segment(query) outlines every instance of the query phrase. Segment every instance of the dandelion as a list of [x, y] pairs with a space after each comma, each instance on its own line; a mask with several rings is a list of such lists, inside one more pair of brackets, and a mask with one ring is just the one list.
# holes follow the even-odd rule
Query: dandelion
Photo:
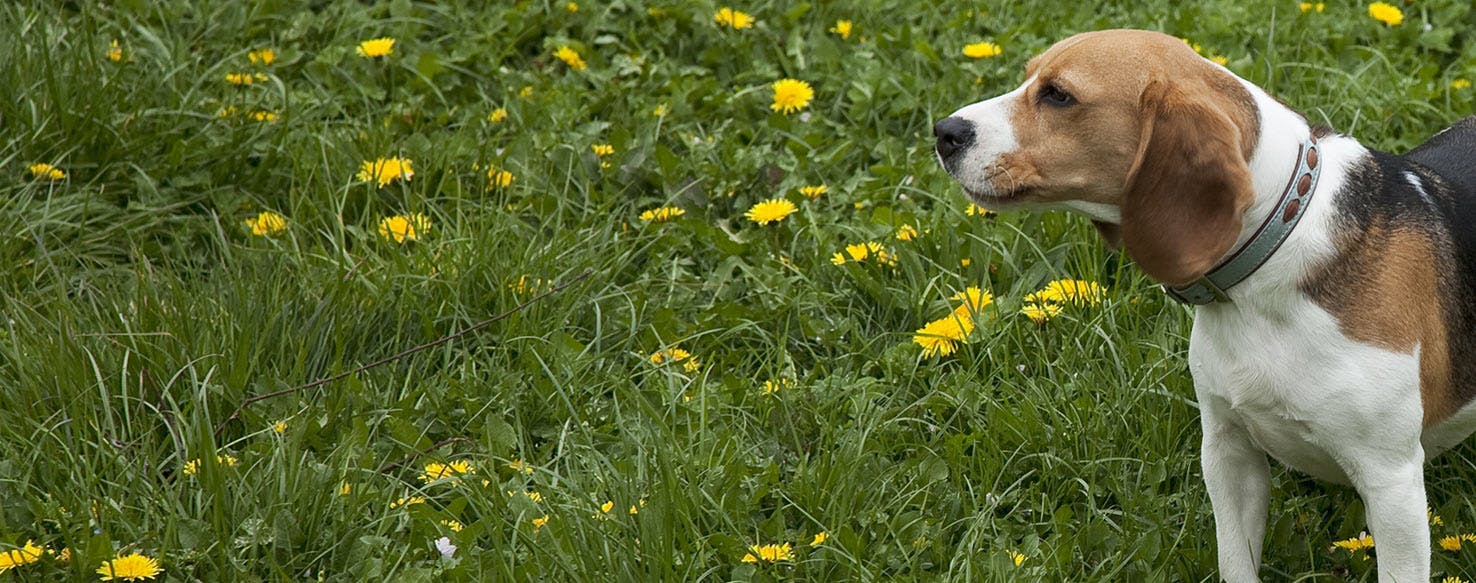
[[966, 216], [974, 216], [987, 217], [994, 213], [977, 205], [971, 203], [966, 209]]
[[1028, 317], [1036, 324], [1040, 324], [1059, 314], [1062, 310], [1061, 304], [1052, 303], [1026, 303], [1021, 309], [1021, 313]]
[[1103, 291], [1100, 285], [1092, 281], [1063, 279], [1050, 282], [1036, 292], [1025, 296], [1024, 301], [1028, 303], [1066, 303], [1082, 305], [1095, 305], [1101, 302], [1103, 295]]
[[1351, 553], [1372, 548], [1376, 545], [1372, 536], [1365, 532], [1358, 536], [1348, 539], [1337, 541], [1331, 544], [1333, 547], [1346, 549]]
[[810, 543], [811, 546], [817, 546], [824, 543], [828, 537], [828, 533], [823, 531], [814, 535], [813, 539]]
[[701, 367], [701, 363], [696, 358], [692, 358], [683, 363], [683, 370], [688, 373], [695, 373], [699, 371]]
[[1455, 576], [1448, 576], [1442, 579], [1442, 583], [1467, 583], [1459, 577]]
[[637, 515], [639, 512], [639, 508], [643, 507], [647, 504], [645, 499], [639, 499], [638, 504], [634, 504], [630, 506], [627, 512], [630, 515]]
[[787, 561], [792, 559], [792, 549], [790, 543], [786, 543], [782, 545], [754, 545], [750, 546], [750, 552], [742, 558], [742, 562], [749, 563], [755, 563], [762, 562], [771, 563], [781, 561]]
[[653, 117], [665, 117], [668, 113], [668, 109], [667, 104], [661, 103], [654, 109], [652, 113]]
[[115, 39], [110, 42], [109, 48], [106, 54], [107, 54], [108, 59], [114, 62], [121, 62], [123, 58], [123, 51], [121, 48], [118, 40]]
[[1442, 526], [1444, 523], [1442, 518], [1438, 515], [1434, 513], [1431, 507], [1427, 506], [1427, 519], [1430, 526]]
[[1007, 555], [1008, 555], [1016, 568], [1020, 567], [1026, 559], [1026, 556], [1021, 553], [1014, 550], [1007, 550]]
[[1438, 541], [1441, 548], [1447, 551], [1454, 552], [1458, 552], [1462, 546], [1462, 542], [1460, 536], [1447, 536], [1442, 538]]
[[823, 184], [819, 185], [808, 185], [804, 186], [799, 189], [800, 193], [807, 198], [813, 200], [817, 199], [828, 192], [828, 186]]
[[853, 23], [849, 20], [838, 20], [834, 26], [828, 31], [839, 36], [844, 40], [847, 40], [851, 34], [853, 29]]
[[740, 11], [736, 11], [728, 7], [723, 7], [716, 12], [714, 16], [715, 23], [720, 27], [725, 26], [737, 30], [750, 28], [754, 25], [754, 20], [752, 16], [746, 13]]
[[568, 2], [566, 5], [566, 10], [570, 13], [577, 13], [579, 10], [579, 5], [574, 2]]
[[937, 356], [947, 356], [956, 351], [959, 344], [964, 343], [974, 327], [971, 319], [958, 317], [950, 313], [949, 316], [930, 322], [922, 328], [917, 330], [913, 340], [922, 347], [924, 356], [930, 357]]
[[136, 581], [142, 579], [152, 579], [163, 572], [157, 560], [135, 552], [129, 555], [121, 555], [114, 559], [105, 562], [97, 569], [96, 573], [102, 576], [103, 581], [121, 580], [130, 581]]
[[792, 379], [781, 378], [774, 380], [767, 380], [763, 382], [763, 387], [762, 396], [776, 395], [780, 390], [787, 388], [791, 388], [795, 385]]
[[745, 213], [745, 217], [759, 224], [765, 226], [771, 223], [781, 221], [796, 211], [797, 207], [791, 202], [782, 198], [775, 198], [755, 204]]
[[972, 260], [969, 258], [962, 258], [960, 261], [960, 267], [968, 267], [972, 264]]
[[567, 46], [560, 45], [555, 52], [555, 57], [564, 62], [570, 68], [577, 71], [582, 71], [586, 69], [587, 65], [577, 51]]
[[653, 364], [660, 365], [666, 362], [679, 362], [687, 359], [691, 356], [689, 352], [678, 347], [672, 347], [672, 348], [654, 353], [647, 359]]
[[338, 490], [338, 494], [341, 496], [347, 496], [351, 494], [352, 490], [352, 485], [346, 481], [342, 481]]
[[66, 173], [62, 170], [50, 164], [42, 163], [33, 164], [28, 167], [29, 172], [36, 178], [43, 179], [49, 181], [59, 181], [66, 178]]
[[1463, 78], [1459, 78], [1452, 81], [1449, 85], [1451, 89], [1456, 90], [1465, 89], [1471, 87], [1471, 81], [1467, 79]]
[[486, 174], [488, 179], [488, 190], [493, 190], [499, 188], [508, 188], [515, 180], [515, 176], [509, 171], [500, 169], [493, 167], [489, 167]]
[[493, 110], [487, 117], [487, 121], [494, 123], [499, 123], [506, 120], [508, 117], [508, 110], [500, 107]]
[[390, 158], [379, 158], [373, 161], [364, 161], [357, 175], [358, 180], [367, 182], [372, 181], [376, 182], [379, 187], [383, 187], [397, 180], [410, 181], [414, 175], [411, 159], [392, 157]]
[[45, 551], [44, 547], [37, 545], [29, 539], [20, 549], [0, 552], [0, 575], [11, 569], [34, 563], [38, 561]]
[[361, 41], [356, 47], [356, 51], [359, 56], [367, 58], [377, 58], [386, 56], [392, 54], [394, 45], [396, 41], [394, 38], [385, 37], [383, 38]]
[[807, 107], [814, 95], [813, 89], [806, 81], [787, 78], [772, 83], [773, 95], [772, 111], [781, 112], [787, 115]]
[[600, 507], [601, 513], [607, 514], [611, 512], [614, 506], [614, 502], [613, 500], [603, 503]]
[[1368, 13], [1370, 17], [1389, 26], [1396, 26], [1402, 23], [1404, 16], [1401, 10], [1397, 6], [1382, 2], [1373, 2], [1368, 7]]
[[550, 519], [549, 515], [546, 514], [541, 517], [533, 519], [532, 522], [534, 528], [535, 533], [548, 523]]
[[895, 239], [903, 241], [912, 241], [918, 237], [919, 233], [916, 228], [911, 225], [904, 224], [898, 228], [895, 234]]
[[533, 474], [535, 470], [533, 467], [520, 459], [515, 459], [506, 465], [514, 471], [529, 475]]
[[251, 113], [251, 118], [258, 122], [268, 122], [275, 121], [278, 117], [277, 113], [265, 110], [262, 110]]
[[955, 316], [972, 319], [976, 315], [982, 312], [983, 308], [993, 303], [993, 297], [991, 293], [976, 286], [969, 286], [963, 291], [955, 294], [949, 298], [954, 301], [962, 302], [954, 311]]
[[277, 234], [285, 230], [287, 225], [287, 221], [285, 217], [277, 213], [270, 211], [262, 211], [254, 217], [246, 219], [245, 223], [250, 228], [253, 235], [260, 236], [268, 236]]
[[613, 146], [608, 144], [593, 144], [591, 148], [594, 154], [598, 157], [603, 157], [614, 154], [615, 151]]
[[[195, 475], [200, 469], [201, 460], [197, 459], [186, 461], [186, 463], [182, 470], [183, 475]], [[223, 465], [229, 467], [233, 467], [238, 464], [238, 459], [230, 455], [222, 454], [216, 456], [216, 460], [219, 465]]]
[[413, 496], [409, 497], [400, 497], [389, 505], [389, 509], [395, 509], [404, 506], [422, 504], [426, 502], [426, 498], [422, 496]]
[[439, 521], [439, 524], [447, 527], [454, 532], [461, 532], [465, 528], [463, 524], [456, 520], [448, 519]]
[[430, 218], [421, 213], [413, 213], [408, 215], [394, 215], [380, 220], [378, 224], [378, 233], [383, 239], [397, 243], [402, 243], [407, 240], [417, 240], [428, 233], [431, 227]]
[[233, 116], [238, 112], [238, 108], [233, 105], [224, 107], [217, 111], [217, 116], [221, 118], [227, 118]]
[[1311, 11], [1314, 11], [1321, 14], [1325, 9], [1325, 3], [1320, 2], [1316, 3], [1306, 2], [1299, 3], [1299, 10], [1304, 13]]
[[476, 473], [475, 468], [468, 462], [464, 460], [457, 460], [445, 464], [434, 462], [427, 464], [418, 479], [424, 483], [428, 483], [445, 478], [458, 478], [464, 475], [472, 475]]
[[224, 78], [229, 84], [240, 86], [247, 86], [259, 82], [265, 82], [269, 79], [265, 74], [259, 73], [247, 73], [242, 72], [238, 73], [227, 73]]
[[283, 420], [279, 420], [274, 422], [272, 426], [272, 430], [276, 433], [280, 435], [285, 433], [288, 427], [287, 421]]
[[1228, 63], [1228, 57], [1216, 55], [1216, 56], [1209, 57], [1211, 61], [1221, 66], [1226, 66]]
[[276, 59], [276, 55], [273, 49], [267, 48], [256, 50], [248, 52], [248, 60], [254, 64], [271, 65]]
[[672, 220], [685, 214], [685, 210], [678, 207], [658, 207], [658, 208], [646, 210], [639, 216], [640, 220], [648, 222], [660, 223]]
[[1000, 45], [986, 41], [969, 44], [965, 46], [962, 52], [967, 57], [975, 59], [987, 58], [996, 56], [1002, 53], [1002, 48]]

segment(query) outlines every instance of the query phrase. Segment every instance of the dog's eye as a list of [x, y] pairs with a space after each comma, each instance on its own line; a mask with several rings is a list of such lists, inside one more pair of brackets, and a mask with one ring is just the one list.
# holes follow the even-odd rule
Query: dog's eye
[[1055, 107], [1068, 107], [1076, 104], [1076, 99], [1072, 96], [1053, 84], [1047, 84], [1039, 92], [1038, 98], [1041, 103]]

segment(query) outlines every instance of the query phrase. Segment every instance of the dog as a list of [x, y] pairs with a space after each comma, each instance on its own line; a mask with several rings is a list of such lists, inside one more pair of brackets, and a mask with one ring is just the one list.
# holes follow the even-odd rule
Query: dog
[[1065, 209], [1085, 215], [1175, 299], [1196, 306], [1188, 359], [1201, 416], [1203, 476], [1215, 515], [1219, 574], [1226, 582], [1257, 581], [1267, 520], [1270, 457], [1316, 478], [1353, 485], [1365, 502], [1369, 529], [1377, 542], [1379, 581], [1428, 582], [1431, 546], [1422, 464], [1476, 430], [1476, 116], [1464, 119], [1403, 156], [1381, 153], [1309, 120], [1253, 84], [1199, 55], [1178, 38], [1150, 31], [1108, 30], [1074, 35], [1028, 61], [1023, 85], [1003, 95], [963, 107], [935, 125], [936, 152], [943, 167], [978, 205], [995, 211]]

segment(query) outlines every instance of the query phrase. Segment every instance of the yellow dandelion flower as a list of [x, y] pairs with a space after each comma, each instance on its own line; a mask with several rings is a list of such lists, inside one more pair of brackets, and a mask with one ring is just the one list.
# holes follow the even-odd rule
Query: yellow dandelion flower
[[110, 47], [107, 52], [107, 57], [114, 62], [120, 62], [123, 58], [123, 51], [121, 48], [118, 40], [115, 39], [110, 42]]
[[638, 499], [638, 505], [631, 505], [629, 508], [627, 513], [630, 515], [637, 515], [639, 512], [639, 507], [644, 507], [646, 503], [646, 499]]
[[422, 504], [426, 502], [426, 498], [422, 496], [413, 496], [409, 497], [400, 497], [389, 505], [389, 509], [395, 509], [404, 506]]
[[1180, 40], [1185, 43], [1185, 45], [1190, 47], [1192, 50], [1198, 54], [1203, 54], [1203, 49], [1202, 45], [1193, 42], [1186, 38], [1181, 37]]
[[916, 331], [913, 340], [923, 348], [923, 355], [928, 357], [939, 356], [948, 356], [957, 350], [958, 344], [965, 342], [973, 327], [972, 320], [951, 315], [931, 322]]
[[1368, 7], [1368, 13], [1370, 17], [1388, 26], [1397, 26], [1403, 22], [1404, 16], [1401, 10], [1397, 6], [1382, 2], [1373, 2]]
[[701, 364], [699, 360], [695, 358], [687, 359], [683, 364], [683, 370], [688, 373], [697, 373], [701, 368]]
[[794, 385], [794, 381], [786, 378], [771, 380], [767, 380], [763, 382], [763, 388], [762, 395], [767, 396], [776, 394], [781, 390], [787, 388], [792, 388]]
[[828, 533], [823, 531], [814, 535], [813, 539], [810, 543], [811, 546], [817, 546], [824, 543], [828, 537]]
[[773, 95], [772, 110], [788, 115], [808, 106], [814, 95], [813, 89], [808, 82], [786, 78], [772, 83]]
[[1431, 507], [1427, 506], [1427, 520], [1431, 526], [1442, 526], [1444, 523], [1442, 518], [1438, 515], [1434, 513]]
[[566, 10], [571, 13], [577, 13], [579, 10], [579, 5], [574, 2], [568, 2], [566, 5]]
[[534, 87], [530, 85], [520, 88], [518, 95], [522, 98], [529, 98], [533, 95], [534, 91]]
[[380, 220], [378, 224], [378, 233], [383, 239], [397, 243], [402, 243], [407, 240], [417, 240], [427, 234], [431, 227], [431, 223], [429, 217], [421, 213], [413, 213], [408, 215], [394, 215]]
[[516, 472], [519, 472], [530, 475], [535, 471], [533, 467], [520, 459], [515, 459], [507, 464], [507, 466]]
[[742, 561], [746, 563], [756, 563], [760, 562], [771, 563], [781, 561], [787, 561], [792, 559], [792, 549], [790, 543], [786, 543], [782, 545], [754, 545], [750, 546], [750, 552], [743, 557]]
[[969, 44], [965, 46], [962, 52], [967, 57], [975, 59], [987, 58], [997, 56], [1002, 53], [1002, 48], [1000, 45], [986, 41]]
[[233, 105], [219, 109], [216, 115], [221, 118], [227, 118], [233, 116], [238, 112], [238, 108]]
[[652, 113], [653, 117], [665, 117], [668, 113], [668, 109], [667, 104], [661, 103], [654, 109]]
[[817, 199], [827, 193], [828, 193], [828, 186], [822, 184], [820, 185], [808, 185], [804, 186], [799, 189], [800, 193], [807, 198], [812, 200]]
[[1299, 3], [1299, 10], [1304, 13], [1311, 11], [1314, 11], [1318, 13], [1324, 12], [1325, 8], [1325, 3], [1320, 2], [1316, 3], [1306, 2]]
[[36, 544], [29, 539], [25, 545], [18, 549], [0, 552], [0, 575], [11, 569], [37, 562], [45, 552], [45, 548]]
[[657, 223], [666, 222], [672, 220], [685, 214], [685, 210], [679, 207], [658, 207], [658, 208], [646, 210], [639, 216], [640, 220]]
[[849, 20], [838, 20], [834, 26], [828, 31], [839, 36], [843, 39], [849, 39], [853, 29], [853, 23]]
[[1476, 543], [1476, 535], [1468, 533], [1463, 533], [1458, 536], [1462, 541], [1472, 543]]
[[1457, 536], [1447, 536], [1439, 539], [1439, 544], [1442, 549], [1452, 552], [1456, 552], [1460, 550], [1462, 545], [1461, 537]]
[[581, 71], [586, 69], [587, 65], [577, 51], [567, 46], [560, 45], [555, 52], [555, 57], [564, 62], [570, 68], [577, 71]]
[[347, 496], [351, 494], [352, 490], [352, 485], [344, 480], [340, 485], [337, 493], [341, 496]]
[[679, 362], [685, 360], [690, 357], [690, 352], [678, 347], [674, 347], [669, 349], [653, 353], [648, 360], [653, 364], [659, 365], [665, 362]]
[[[192, 475], [197, 474], [200, 468], [201, 460], [197, 459], [188, 460], [181, 472], [185, 475]], [[237, 466], [238, 458], [227, 454], [221, 454], [216, 456], [217, 464], [229, 467]]]
[[1095, 305], [1101, 303], [1103, 296], [1103, 289], [1099, 284], [1090, 281], [1063, 279], [1050, 282], [1036, 292], [1027, 295], [1023, 300], [1027, 303], [1068, 303], [1082, 305]]
[[62, 170], [50, 164], [42, 163], [33, 164], [28, 167], [29, 172], [36, 178], [43, 179], [49, 181], [59, 181], [66, 178], [66, 173]]
[[607, 514], [611, 512], [614, 506], [613, 500], [603, 503], [600, 507], [601, 512]]
[[1008, 555], [1016, 568], [1020, 567], [1026, 559], [1026, 556], [1021, 553], [1014, 550], [1007, 550], [1007, 555]]
[[486, 174], [488, 179], [488, 190], [493, 190], [499, 188], [507, 188], [515, 181], [515, 177], [510, 171], [504, 170], [494, 167], [489, 167]]
[[1062, 310], [1061, 304], [1052, 303], [1026, 303], [1021, 309], [1021, 313], [1028, 317], [1037, 324], [1040, 324], [1059, 314]]
[[912, 241], [918, 237], [919, 233], [916, 228], [911, 225], [904, 224], [898, 228], [895, 234], [895, 239], [903, 241]]
[[508, 117], [508, 112], [506, 108], [495, 108], [487, 117], [488, 122], [499, 123], [506, 120]]
[[246, 223], [250, 228], [253, 235], [260, 236], [267, 236], [276, 234], [286, 230], [287, 225], [287, 221], [285, 217], [277, 213], [269, 211], [262, 211], [252, 218], [247, 219]]
[[474, 475], [477, 471], [470, 463], [464, 460], [457, 460], [445, 464], [436, 462], [428, 463], [419, 477], [420, 481], [427, 483], [446, 478], [458, 478], [464, 475]]
[[971, 318], [982, 312], [983, 308], [992, 304], [994, 299], [991, 293], [976, 286], [969, 286], [965, 290], [953, 295], [950, 299], [961, 303], [955, 310], [955, 315]]
[[57, 555], [57, 560], [60, 562], [69, 562], [72, 557], [72, 552], [69, 548], [64, 547]]
[[284, 434], [288, 427], [288, 423], [284, 420], [279, 420], [274, 422], [272, 426], [273, 431], [278, 434]]
[[454, 532], [461, 532], [465, 528], [463, 524], [456, 520], [450, 519], [440, 520], [438, 523], [449, 528]]
[[273, 49], [268, 48], [256, 50], [248, 52], [248, 60], [254, 64], [271, 65], [276, 59], [276, 55]]
[[357, 175], [358, 180], [367, 182], [372, 181], [376, 182], [379, 187], [383, 187], [397, 180], [410, 181], [414, 175], [411, 159], [392, 157], [390, 158], [379, 158], [373, 161], [364, 161]]
[[259, 73], [250, 73], [241, 72], [237, 73], [227, 73], [224, 78], [229, 84], [241, 86], [252, 85], [258, 82], [265, 82], [269, 79], [265, 74]]
[[608, 144], [593, 144], [591, 148], [594, 154], [598, 157], [602, 157], [614, 154], [615, 150], [613, 146]]
[[376, 39], [366, 40], [359, 43], [356, 48], [356, 52], [359, 56], [367, 58], [377, 58], [387, 56], [392, 54], [396, 39], [387, 37]]
[[103, 581], [121, 580], [130, 581], [135, 581], [143, 579], [152, 579], [163, 572], [157, 560], [135, 552], [128, 555], [121, 555], [114, 559], [105, 562], [97, 569], [96, 573], [102, 576]]
[[972, 264], [972, 260], [969, 258], [962, 258], [960, 261], [960, 267], [968, 267]]
[[760, 202], [754, 205], [745, 213], [745, 217], [759, 224], [765, 226], [771, 223], [781, 221], [796, 211], [797, 207], [791, 202], [781, 197]]
[[1471, 81], [1467, 79], [1463, 78], [1452, 80], [1449, 86], [1451, 89], [1456, 90], [1465, 89], [1471, 87]]
[[971, 203], [966, 209], [966, 216], [974, 216], [987, 217], [993, 214], [993, 212]]
[[716, 12], [714, 16], [715, 23], [721, 27], [725, 26], [737, 30], [751, 28], [754, 23], [754, 18], [750, 15], [740, 11], [736, 11], [728, 7], [723, 7]]
[[1332, 547], [1347, 549], [1350, 553], [1375, 547], [1374, 540], [1372, 536], [1365, 532], [1356, 537], [1338, 541], [1332, 543]]
[[277, 113], [265, 110], [262, 110], [251, 113], [251, 118], [258, 122], [268, 122], [275, 121], [278, 117]]
[[546, 514], [538, 518], [534, 518], [532, 522], [535, 531], [539, 530], [548, 523], [550, 519], [549, 515]]
[[1215, 63], [1222, 66], [1226, 66], [1228, 63], [1228, 57], [1216, 55], [1211, 57], [1210, 56], [1210, 60]]
[[1455, 576], [1448, 576], [1442, 579], [1442, 583], [1468, 583], [1459, 577]]

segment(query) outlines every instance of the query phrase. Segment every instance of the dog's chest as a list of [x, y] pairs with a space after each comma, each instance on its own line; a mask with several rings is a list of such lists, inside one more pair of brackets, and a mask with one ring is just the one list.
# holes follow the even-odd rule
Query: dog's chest
[[1414, 355], [1392, 352], [1345, 338], [1333, 317], [1308, 301], [1291, 309], [1268, 314], [1223, 305], [1198, 310], [1191, 339], [1190, 363], [1199, 399], [1217, 399], [1229, 421], [1246, 429], [1255, 445], [1286, 465], [1325, 480], [1347, 483], [1347, 460], [1379, 454], [1380, 440], [1397, 433], [1418, 432], [1422, 417], [1419, 398], [1418, 362]]

